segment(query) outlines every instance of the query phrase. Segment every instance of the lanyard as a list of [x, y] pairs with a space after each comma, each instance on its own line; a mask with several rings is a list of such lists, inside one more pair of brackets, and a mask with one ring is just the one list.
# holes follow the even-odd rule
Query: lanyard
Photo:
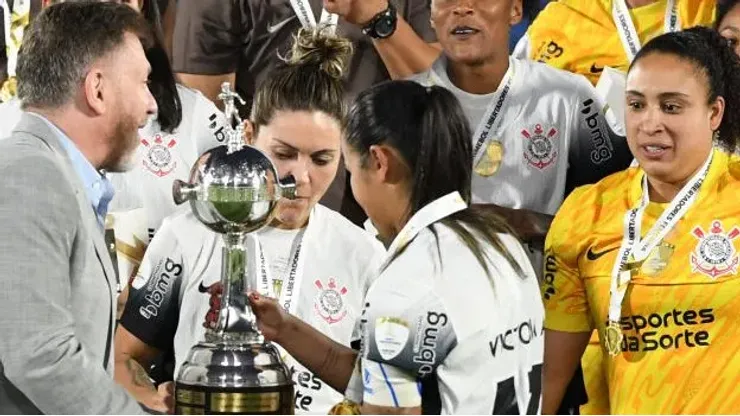
[[329, 13], [326, 9], [322, 9], [319, 24], [317, 25], [309, 0], [290, 0], [292, 7], [301, 24], [305, 28], [312, 29], [318, 27], [327, 27], [331, 34], [335, 33], [338, 20], [338, 14]]
[[503, 87], [495, 93], [474, 134], [475, 142], [473, 149], [473, 166], [476, 166], [485, 152], [485, 148], [484, 144], [492, 137], [491, 132], [495, 130], [497, 133], [501, 124], [501, 120], [498, 120], [503, 109], [510, 92], [514, 77], [514, 65], [510, 62], [509, 67], [502, 81]]
[[608, 316], [609, 321], [605, 340], [608, 352], [612, 355], [618, 355], [621, 338], [621, 332], [619, 326], [622, 305], [634, 270], [639, 268], [655, 248], [687, 212], [698, 197], [699, 190], [706, 178], [711, 164], [712, 156], [711, 152], [704, 165], [678, 193], [645, 236], [641, 238], [641, 223], [644, 212], [649, 203], [649, 196], [647, 176], [642, 177], [642, 194], [641, 201], [638, 207], [631, 209], [626, 213], [624, 219], [623, 240], [612, 271]]
[[[612, 16], [629, 62], [632, 62], [639, 51], [641, 47], [639, 36], [633, 21], [629, 13], [629, 10], [624, 0], [612, 0]], [[671, 33], [679, 30], [681, 26], [678, 14], [678, 8], [676, 0], [667, 0], [664, 22], [664, 33]]]
[[411, 242], [421, 230], [436, 222], [468, 207], [457, 190], [444, 196], [434, 201], [420, 209], [405, 225], [395, 238], [388, 249], [385, 260], [380, 269], [381, 272], [386, 269], [395, 256]]
[[[495, 92], [473, 136], [475, 140], [473, 151], [473, 166], [476, 166], [485, 153], [486, 149], [484, 145], [492, 136], [497, 136], [490, 133], [493, 131], [499, 132], [502, 122], [499, 118], [510, 92], [514, 78], [514, 64], [510, 61], [509, 66], [501, 82], [502, 87]], [[444, 85], [444, 82], [435, 73], [433, 68], [428, 73], [427, 82], [431, 85]]]
[[255, 257], [259, 262], [258, 288], [260, 293], [276, 298], [281, 306], [289, 313], [295, 314], [296, 304], [295, 297], [300, 291], [304, 276], [304, 269], [306, 256], [304, 246], [309, 241], [308, 236], [310, 235], [311, 223], [317, 221], [316, 217], [312, 216], [313, 220], [309, 219], [309, 225], [304, 229], [299, 232], [294, 242], [289, 259], [289, 271], [285, 280], [281, 279], [277, 279], [272, 275], [269, 265], [270, 261], [265, 254], [257, 234], [251, 235], [255, 242]]

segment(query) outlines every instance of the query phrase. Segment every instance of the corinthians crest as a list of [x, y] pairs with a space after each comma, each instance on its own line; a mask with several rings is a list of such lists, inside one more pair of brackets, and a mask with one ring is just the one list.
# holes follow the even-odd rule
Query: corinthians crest
[[554, 141], [558, 133], [558, 129], [551, 128], [546, 132], [541, 124], [536, 124], [534, 130], [531, 132], [526, 129], [521, 130], [522, 136], [527, 139], [527, 143], [525, 147], [524, 156], [528, 163], [535, 168], [542, 170], [553, 163], [557, 156], [557, 150]]
[[170, 138], [166, 144], [161, 135], [157, 134], [152, 142], [142, 138], [141, 143], [146, 148], [147, 154], [143, 159], [143, 163], [151, 172], [160, 177], [166, 176], [174, 170], [177, 164], [172, 155], [172, 150], [177, 143], [176, 138]]
[[734, 245], [733, 240], [740, 236], [740, 229], [734, 226], [729, 233], [725, 233], [720, 221], [714, 220], [708, 234], [700, 227], [696, 227], [692, 232], [699, 241], [691, 256], [692, 272], [699, 272], [715, 279], [723, 275], [737, 273], [738, 265], [739, 260]]
[[321, 316], [327, 323], [332, 324], [339, 322], [346, 316], [347, 312], [343, 298], [348, 291], [346, 287], [339, 288], [335, 278], [330, 278], [326, 287], [319, 279], [315, 280], [315, 285], [320, 291], [315, 301], [314, 308], [319, 316]]

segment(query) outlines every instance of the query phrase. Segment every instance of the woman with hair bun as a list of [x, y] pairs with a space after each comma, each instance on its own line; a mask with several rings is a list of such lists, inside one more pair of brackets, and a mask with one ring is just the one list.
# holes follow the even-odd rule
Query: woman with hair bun
[[389, 248], [384, 262], [365, 298], [360, 326], [362, 336], [360, 352], [350, 349], [321, 334], [294, 314], [287, 314], [276, 302], [256, 294], [249, 296], [261, 330], [267, 338], [275, 341], [325, 381], [345, 393], [348, 400], [361, 405], [362, 414], [536, 414], [540, 410], [544, 311], [535, 274], [523, 247], [505, 221], [489, 211], [471, 205], [472, 147], [470, 129], [461, 105], [450, 91], [440, 86], [425, 87], [412, 81], [395, 81], [374, 86], [359, 95], [351, 111], [342, 150], [351, 179], [352, 192]]
[[[352, 52], [351, 42], [323, 31], [303, 29], [296, 35], [292, 50], [282, 66], [259, 86], [245, 131], [249, 143], [267, 154], [275, 164], [281, 177], [292, 175], [296, 180], [298, 199], [292, 200], [280, 199], [274, 223], [251, 235], [248, 243], [262, 254], [250, 262], [258, 276], [266, 276], [272, 296], [319, 331], [346, 346], [357, 339], [355, 321], [359, 318], [364, 295], [382, 259], [383, 249], [379, 242], [337, 213], [317, 203], [327, 190], [336, 173], [341, 154], [340, 145], [347, 109], [343, 97], [342, 79]], [[138, 377], [157, 352], [175, 346], [175, 376], [190, 348], [202, 338], [206, 327], [215, 324], [215, 312], [219, 303], [222, 237], [198, 222], [191, 210], [167, 218], [151, 243], [132, 286], [130, 296], [116, 333], [116, 377], [138, 400], [154, 410], [171, 411], [171, 397], [160, 395], [146, 382], [137, 384]], [[333, 404], [342, 401], [342, 395], [287, 356], [286, 363], [294, 372], [296, 413], [327, 413]], [[164, 270], [175, 271], [156, 314], [142, 314], [139, 309], [147, 307], [152, 284]]]
[[740, 311], [740, 238], [740, 210], [735, 202], [740, 188], [740, 161], [735, 154], [740, 138], [740, 60], [716, 30], [697, 26], [684, 31], [661, 35], [648, 42], [637, 54], [629, 69], [626, 87], [626, 126], [628, 146], [640, 165], [573, 191], [556, 215], [546, 241], [546, 254], [554, 276], [543, 285], [546, 313], [543, 413], [554, 413], [594, 329], [598, 330], [605, 358], [604, 367], [610, 414], [714, 414], [735, 413], [740, 407], [740, 355], [736, 354], [740, 341], [740, 327], [736, 322]]

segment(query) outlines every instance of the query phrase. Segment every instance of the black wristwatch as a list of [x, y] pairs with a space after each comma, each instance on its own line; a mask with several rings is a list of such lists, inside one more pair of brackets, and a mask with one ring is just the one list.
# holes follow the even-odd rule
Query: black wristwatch
[[377, 14], [363, 27], [362, 31], [366, 35], [376, 39], [384, 39], [390, 37], [395, 32], [397, 25], [397, 12], [395, 6], [389, 1], [387, 9]]

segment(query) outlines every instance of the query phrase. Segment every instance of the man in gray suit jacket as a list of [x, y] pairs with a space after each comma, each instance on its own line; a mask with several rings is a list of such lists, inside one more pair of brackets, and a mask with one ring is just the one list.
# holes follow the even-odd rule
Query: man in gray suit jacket
[[138, 142], [137, 131], [158, 108], [147, 86], [149, 66], [143, 50], [152, 39], [146, 22], [130, 7], [113, 3], [64, 3], [48, 7], [35, 19], [25, 36], [18, 64], [18, 94], [26, 112], [9, 139], [0, 142], [0, 348], [0, 413], [105, 414], [142, 414], [142, 407], [113, 381], [112, 344], [115, 311], [116, 279], [103, 237], [103, 223], [112, 188], [102, 171], [122, 171], [130, 165]]

